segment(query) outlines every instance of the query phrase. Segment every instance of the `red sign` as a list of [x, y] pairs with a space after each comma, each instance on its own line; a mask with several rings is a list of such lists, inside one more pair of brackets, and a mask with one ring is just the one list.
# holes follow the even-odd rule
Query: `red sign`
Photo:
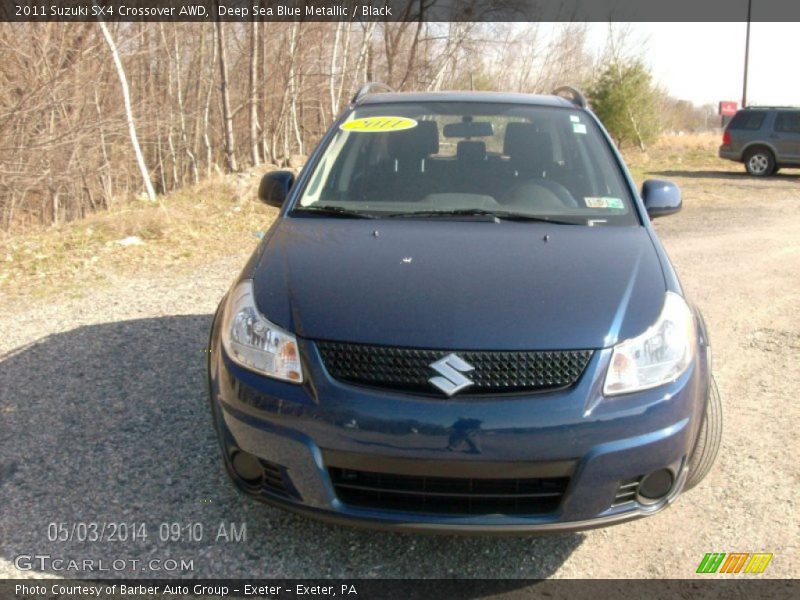
[[738, 109], [738, 103], [734, 101], [719, 101], [719, 114], [723, 116], [731, 116], [735, 115]]

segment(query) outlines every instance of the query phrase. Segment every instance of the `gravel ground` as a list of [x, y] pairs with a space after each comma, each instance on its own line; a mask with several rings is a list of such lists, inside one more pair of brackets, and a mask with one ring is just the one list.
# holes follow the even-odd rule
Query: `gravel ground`
[[[53, 558], [106, 560], [193, 559], [193, 572], [122, 571], [119, 576], [344, 577], [691, 577], [705, 552], [772, 552], [775, 556], [764, 576], [798, 577], [797, 441], [800, 332], [797, 315], [800, 304], [800, 178], [795, 171], [762, 182], [728, 172], [665, 172], [685, 189], [685, 211], [658, 223], [658, 229], [690, 295], [702, 308], [711, 331], [716, 375], [723, 399], [726, 420], [722, 453], [708, 479], [666, 511], [651, 518], [603, 530], [547, 537], [495, 538], [458, 538], [370, 532], [317, 523], [251, 501], [235, 492], [224, 475], [210, 424], [204, 388], [204, 347], [213, 309], [245, 260], [246, 251], [225, 257], [188, 273], [163, 270], [114, 281], [113, 285], [87, 291], [86, 298], [19, 305], [0, 318], [0, 577], [43, 576], [41, 572], [14, 569], [15, 556], [45, 553]], [[103, 522], [147, 523], [147, 540], [60, 543], [47, 538], [50, 523]], [[202, 523], [203, 541], [159, 541], [160, 523]], [[246, 542], [216, 540], [220, 524], [246, 523]]]

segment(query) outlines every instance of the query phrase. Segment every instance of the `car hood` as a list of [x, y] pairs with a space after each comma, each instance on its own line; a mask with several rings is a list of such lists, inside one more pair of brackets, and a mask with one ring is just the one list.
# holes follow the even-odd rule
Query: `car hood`
[[317, 218], [284, 218], [276, 224], [252, 273], [258, 307], [270, 320], [304, 338], [397, 346], [449, 349], [540, 350], [600, 348], [639, 334], [655, 321], [661, 309], [666, 289], [660, 263], [649, 235], [644, 227], [589, 227], [526, 222], [423, 219], [374, 220]]

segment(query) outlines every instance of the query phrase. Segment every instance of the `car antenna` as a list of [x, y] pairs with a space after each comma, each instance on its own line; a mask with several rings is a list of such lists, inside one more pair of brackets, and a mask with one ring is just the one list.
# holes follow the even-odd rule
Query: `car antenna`
[[584, 109], [588, 107], [588, 103], [584, 95], [575, 87], [565, 85], [557, 88], [552, 91], [552, 95], [562, 97], [569, 101], [578, 108]]

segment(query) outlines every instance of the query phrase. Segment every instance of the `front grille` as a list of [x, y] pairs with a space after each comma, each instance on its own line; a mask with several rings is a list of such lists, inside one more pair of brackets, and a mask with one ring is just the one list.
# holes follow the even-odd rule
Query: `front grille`
[[569, 481], [569, 477], [497, 479], [431, 477], [371, 472], [332, 467], [329, 471], [337, 497], [344, 503], [352, 506], [408, 512], [473, 515], [530, 515], [550, 513], [558, 509]]
[[[564, 351], [457, 351], [458, 356], [473, 366], [475, 370], [464, 373], [475, 383], [464, 392], [465, 394], [494, 394], [567, 388], [577, 382], [593, 354], [593, 350], [568, 350]], [[453, 352], [445, 350], [417, 349], [321, 341], [317, 343], [326, 369], [336, 379], [352, 383], [401, 391], [441, 394], [428, 380], [438, 374], [429, 365]]]

